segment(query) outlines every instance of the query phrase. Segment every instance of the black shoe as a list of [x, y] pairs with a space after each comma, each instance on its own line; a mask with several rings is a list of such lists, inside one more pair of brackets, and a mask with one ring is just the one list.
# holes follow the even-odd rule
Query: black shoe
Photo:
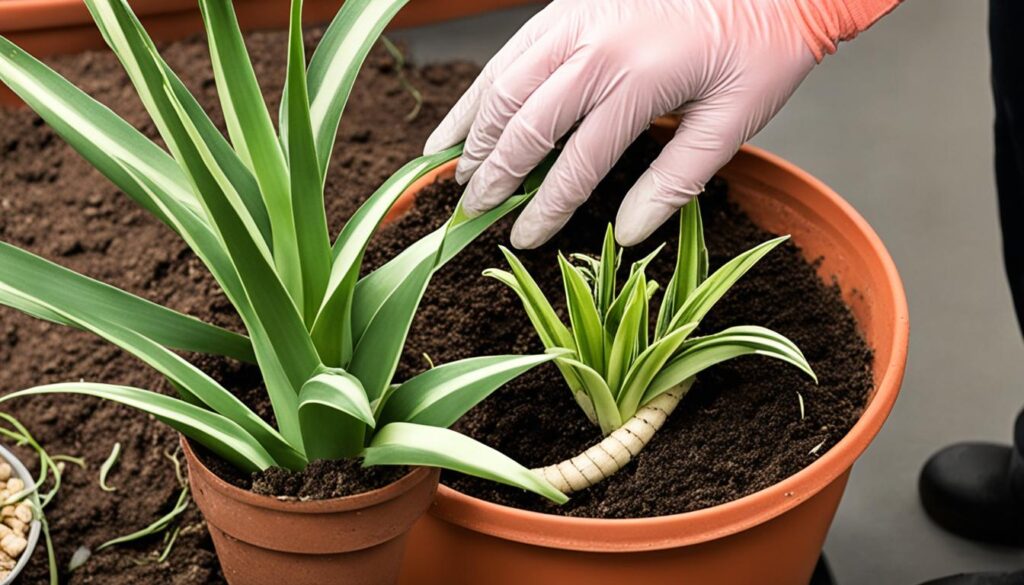
[[836, 585], [829, 565], [825, 557], [824, 553], [822, 553], [816, 566], [809, 585]]
[[983, 573], [963, 574], [951, 576], [926, 582], [920, 585], [1024, 585], [1024, 570], [1012, 573]]
[[[985, 443], [961, 443], [945, 448], [931, 457], [922, 470], [919, 481], [919, 489], [922, 504], [929, 516], [942, 527], [958, 535], [985, 542], [1014, 545], [1024, 545], [1024, 457], [1021, 452], [1024, 445], [1024, 411], [1016, 421], [1014, 447]], [[1024, 584], [1023, 580], [1006, 582]]]

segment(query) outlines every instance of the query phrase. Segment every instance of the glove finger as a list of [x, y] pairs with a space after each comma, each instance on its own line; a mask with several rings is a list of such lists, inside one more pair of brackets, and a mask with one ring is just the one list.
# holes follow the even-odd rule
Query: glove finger
[[[468, 183], [463, 202], [464, 208], [470, 214], [482, 213], [500, 204], [514, 192], [528, 173], [542, 161], [555, 145], [591, 107], [589, 94], [581, 89], [586, 82], [588, 69], [585, 59], [570, 58], [536, 89], [505, 126], [492, 149], [480, 163], [473, 162], [477, 167]], [[465, 150], [470, 151], [470, 143], [474, 134], [472, 130]]]
[[573, 83], [580, 83], [578, 66], [562, 73], [562, 66], [571, 55], [573, 39], [562, 31], [552, 30], [533, 44], [503, 72], [499, 74], [482, 100], [467, 137], [464, 151], [456, 170], [456, 179], [461, 183], [465, 183], [491, 154], [512, 120], [517, 117], [528, 102], [536, 102], [543, 98], [547, 100], [547, 107], [565, 97], [561, 94], [572, 93], [572, 88], [562, 80], [556, 88], [550, 88], [553, 74], [557, 73], [561, 80], [571, 75]]
[[482, 100], [499, 74], [505, 70], [537, 40], [543, 36], [553, 23], [557, 22], [557, 14], [563, 9], [558, 1], [549, 5], [535, 15], [491, 58], [471, 85], [428, 138], [424, 147], [424, 155], [435, 154], [464, 140], [468, 134]]
[[624, 99], [614, 98], [601, 102], [584, 118], [579, 127], [569, 138], [564, 149], [548, 173], [537, 194], [524, 210], [513, 226], [510, 240], [514, 247], [522, 249], [534, 248], [543, 244], [567, 223], [576, 209], [586, 201], [598, 184], [611, 169], [625, 150], [646, 127], [650, 119], [648, 108], [636, 107], [631, 97]]
[[667, 144], [648, 170], [644, 172], [624, 198], [616, 217], [615, 234], [619, 245], [631, 246], [643, 241], [685, 204], [702, 192], [707, 181], [734, 156], [748, 135], [745, 129], [747, 118], [731, 104], [719, 104], [712, 102], [692, 103], [683, 109], [680, 125], [671, 141]]

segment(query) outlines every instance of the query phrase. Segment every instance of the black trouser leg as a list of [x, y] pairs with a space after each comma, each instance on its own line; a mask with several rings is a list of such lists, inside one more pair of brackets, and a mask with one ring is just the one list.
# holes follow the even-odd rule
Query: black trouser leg
[[996, 116], [995, 120], [996, 174], [1005, 263], [1019, 323], [1024, 334], [1024, 47], [1021, 36], [1024, 25], [1024, 3], [1019, 0], [991, 0], [990, 37], [992, 57], [992, 81]]
[[[1003, 243], [1004, 260], [1019, 325], [1024, 335], [1024, 48], [1021, 43], [1021, 28], [1024, 24], [1024, 3], [1020, 0], [991, 0], [989, 29], [992, 60], [992, 81], [995, 109], [995, 169]], [[1024, 410], [1016, 420], [1014, 436], [1016, 447], [1015, 475], [1020, 491], [1024, 489]]]

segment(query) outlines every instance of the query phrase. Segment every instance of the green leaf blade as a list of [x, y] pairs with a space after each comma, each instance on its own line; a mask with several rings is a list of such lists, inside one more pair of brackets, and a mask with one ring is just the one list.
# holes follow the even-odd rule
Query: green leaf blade
[[[384, 303], [368, 325], [353, 352], [352, 359], [348, 369], [363, 382], [370, 402], [379, 398], [390, 384], [396, 370], [413, 319], [433, 272], [434, 261], [432, 257], [422, 261]], [[435, 245], [440, 248], [439, 240]]]
[[281, 135], [287, 151], [293, 212], [297, 228], [297, 243], [301, 266], [303, 298], [303, 312], [307, 325], [311, 327], [324, 297], [331, 266], [331, 251], [324, 202], [323, 179], [316, 155], [316, 147], [311, 123], [307, 90], [305, 55], [301, 22], [303, 0], [292, 0], [286, 81], [288, 100], [282, 106], [282, 113], [287, 122], [288, 132]]
[[563, 366], [572, 369], [581, 384], [582, 390], [587, 396], [595, 417], [603, 433], [607, 435], [622, 426], [623, 420], [619, 412], [614, 393], [607, 383], [602, 375], [592, 368], [581, 362], [567, 357], [562, 357], [557, 361]]
[[123, 191], [150, 212], [166, 223], [167, 219], [132, 177], [127, 174], [117, 160], [150, 177], [166, 195], [193, 212], [201, 214], [202, 210], [192, 193], [187, 179], [169, 155], [109, 109], [90, 97], [45, 65], [6, 39], [0, 36], [0, 80], [8, 86], [50, 125], [66, 142]]
[[130, 387], [82, 382], [46, 385], [10, 393], [0, 398], [0, 403], [29, 396], [47, 394], [76, 394], [92, 396], [119, 403], [147, 413], [208, 448], [244, 471], [258, 471], [275, 465], [275, 461], [257, 441], [236, 424], [225, 417], [179, 400], [148, 391]]
[[303, 303], [301, 258], [299, 253], [297, 228], [292, 208], [289, 173], [286, 161], [255, 75], [231, 2], [223, 0], [199, 0], [206, 29], [215, 79], [229, 133], [236, 150], [252, 171], [260, 188], [269, 215], [273, 240], [273, 254], [276, 270], [294, 302], [301, 307]]
[[310, 62], [308, 73], [308, 83], [312, 126], [316, 139], [316, 145], [321, 173], [326, 174], [341, 117], [359, 70], [373, 45], [387, 24], [409, 0], [346, 0], [326, 31]]
[[578, 268], [569, 263], [565, 257], [560, 254], [558, 260], [562, 273], [572, 333], [580, 360], [604, 375], [606, 368], [604, 356], [605, 333], [602, 321], [597, 309], [592, 292]]
[[612, 225], [608, 224], [603, 243], [602, 252], [596, 275], [595, 296], [597, 310], [600, 315], [605, 315], [610, 307], [615, 294], [618, 263], [618, 254]]
[[[247, 338], [169, 309], [101, 282], [89, 278], [6, 243], [0, 241], [0, 284], [38, 299], [45, 298], [47, 303], [59, 307], [80, 307], [106, 320], [134, 330], [153, 339], [163, 345], [176, 349], [227, 356], [248, 361], [254, 360], [252, 346]], [[0, 301], [8, 300], [15, 308], [24, 309], [15, 304], [15, 298], [5, 297], [0, 291]], [[36, 316], [41, 316], [31, 311], [25, 311]]]
[[375, 425], [374, 414], [362, 385], [358, 379], [343, 370], [324, 368], [321, 372], [311, 378], [302, 388], [299, 395], [299, 417], [306, 454], [311, 459], [339, 459], [355, 456], [362, 450], [366, 429]]
[[646, 351], [639, 356], [632, 365], [620, 392], [617, 398], [620, 414], [623, 420], [627, 420], [635, 414], [651, 382], [664, 366], [675, 354], [685, 341], [687, 337], [696, 327], [695, 322], [674, 328], [667, 336], [651, 344]]
[[809, 376], [817, 383], [817, 376], [798, 347], [787, 338], [769, 329], [757, 326], [736, 326], [708, 336], [689, 340], [681, 347], [677, 356], [654, 377], [645, 393], [641, 403], [646, 403], [675, 385], [717, 364], [745, 355], [761, 355], [780, 360], [796, 367]]
[[614, 330], [609, 332], [613, 338], [608, 358], [607, 373], [607, 384], [617, 396], [627, 372], [635, 357], [644, 348], [640, 348], [640, 338], [646, 338], [646, 330], [648, 325], [645, 318], [647, 314], [647, 285], [642, 272], [638, 272], [638, 282], [632, 288], [621, 319]]
[[694, 290], [687, 298], [684, 304], [678, 308], [671, 321], [669, 330], [681, 324], [699, 322], [726, 293], [730, 288], [772, 250], [790, 238], [787, 234], [765, 242], [735, 257], [718, 269]]
[[538, 494], [560, 504], [569, 501], [567, 497], [540, 477], [501, 453], [483, 444], [451, 430], [427, 426], [395, 422], [380, 429], [363, 453], [364, 465], [418, 465], [444, 468], [521, 488]]
[[[333, 247], [332, 267], [325, 295], [312, 329], [313, 335], [322, 359], [329, 365], [347, 365], [356, 341], [362, 336], [353, 332], [353, 304], [364, 252], [370, 240], [399, 197], [418, 179], [432, 170], [456, 157], [461, 151], [460, 145], [434, 155], [421, 157], [409, 162], [393, 175], [367, 199], [345, 225]], [[437, 244], [427, 244], [423, 250], [432, 258], [437, 256]], [[403, 275], [398, 275], [400, 283]], [[415, 266], [406, 266], [411, 270]]]
[[258, 187], [251, 174], [185, 86], [159, 55], [153, 42], [125, 0], [87, 0], [86, 4], [103, 36], [123, 66], [160, 133], [178, 159], [189, 138], [175, 119], [176, 114], [166, 96], [165, 86], [169, 87], [202, 141], [209, 150], [234, 190], [239, 193], [242, 203], [254, 226], [266, 244], [271, 242], [269, 218], [261, 200]]
[[506, 383], [539, 365], [554, 360], [560, 353], [550, 353], [541, 355], [527, 356], [506, 355], [471, 358], [437, 366], [412, 378], [399, 386], [386, 403], [381, 416], [381, 425], [393, 422], [406, 422], [446, 428], [450, 426], [472, 408]]

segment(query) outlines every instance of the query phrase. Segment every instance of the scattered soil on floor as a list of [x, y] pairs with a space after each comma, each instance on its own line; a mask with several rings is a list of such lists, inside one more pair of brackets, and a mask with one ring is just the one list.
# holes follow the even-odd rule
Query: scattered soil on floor
[[[0, 109], [0, 239], [169, 307], [238, 330], [239, 320], [207, 271], [177, 236], [140, 208], [85, 162], [31, 111]], [[177, 449], [177, 434], [152, 418], [112, 403], [83, 397], [62, 395], [22, 400], [2, 406], [23, 421], [50, 453], [82, 456], [88, 464], [87, 470], [69, 464], [60, 494], [47, 510], [61, 569], [79, 546], [91, 547], [149, 524], [172, 508], [178, 492], [173, 466], [163, 454]], [[357, 205], [401, 165], [418, 155], [427, 136], [474, 78], [478, 67], [465, 62], [410, 68], [406, 75], [425, 97], [422, 110], [412, 123], [403, 119], [415, 104], [396, 75], [391, 57], [378, 45], [358, 79], [342, 123], [325, 191], [331, 230], [335, 234]], [[0, 394], [45, 383], [86, 380], [129, 385], [173, 395], [174, 391], [151, 369], [93, 335], [35, 320], [0, 306]], [[118, 585], [146, 583], [193, 584], [223, 583], [206, 527], [193, 504], [185, 516], [173, 552], [165, 562], [154, 563], [152, 553], [161, 551], [161, 536], [99, 552], [73, 574], [61, 574], [61, 583]], [[154, 139], [156, 131], [112, 54], [104, 51], [47, 60], [53, 67]], [[205, 42], [199, 38], [162, 46], [163, 55], [223, 129]], [[254, 64], [275, 118], [284, 75], [286, 35], [280, 31], [248, 34]], [[257, 489], [302, 494], [340, 495], [333, 491], [357, 473], [351, 469], [324, 469], [318, 464], [315, 471], [326, 480], [317, 488], [301, 478], [272, 473], [257, 480]], [[226, 361], [203, 358], [194, 361], [225, 382], [236, 385], [245, 400], [262, 394], [257, 372]], [[108, 480], [118, 491], [107, 493], [97, 487], [98, 468], [118, 440], [124, 449]], [[18, 583], [35, 585], [47, 582], [45, 554], [42, 544]], [[388, 479], [374, 472], [364, 477], [370, 486]], [[314, 29], [306, 37], [310, 50], [322, 32]], [[31, 452], [18, 448], [17, 453], [35, 469]]]
[[[445, 472], [441, 481], [459, 490], [493, 502], [554, 514], [606, 518], [644, 517], [685, 512], [728, 502], [779, 482], [814, 461], [845, 435], [859, 417], [872, 387], [872, 355], [836, 287], [822, 282], [796, 246], [788, 242], [773, 251], [739, 282], [708, 315], [697, 334], [712, 333], [734, 325], [763, 325], [790, 337], [803, 351], [821, 380], [818, 386], [792, 366], [764, 357], [742, 357], [706, 371], [649, 446], [624, 470], [559, 507], [522, 490]], [[434, 278], [414, 324], [399, 373], [401, 380], [424, 369], [424, 352], [437, 364], [477, 355], [538, 352], [543, 351], [516, 295], [504, 285], [480, 275], [487, 267], [507, 267], [497, 245], [506, 243], [513, 219], [508, 217], [461, 253]], [[599, 431], [582, 414], [554, 365], [543, 365], [500, 389], [456, 424], [455, 428], [492, 446], [530, 467], [549, 465], [575, 455], [601, 439]], [[599, 254], [605, 226], [612, 220], [623, 195], [659, 151], [651, 139], [640, 139], [557, 237], [537, 250], [517, 253], [566, 322], [564, 294], [556, 252]], [[775, 235], [758, 228], [727, 196], [727, 184], [714, 180], [701, 200], [711, 269]], [[369, 264], [383, 262], [415, 239], [434, 229], [453, 207], [461, 190], [451, 180], [433, 185], [422, 194], [414, 210], [397, 225], [387, 228], [369, 255]], [[670, 242], [648, 269], [648, 276], [665, 286], [674, 268], [677, 222], [670, 222], [645, 244], [629, 251], [622, 266], [652, 251], [655, 243]], [[806, 406], [801, 418], [800, 396]]]

